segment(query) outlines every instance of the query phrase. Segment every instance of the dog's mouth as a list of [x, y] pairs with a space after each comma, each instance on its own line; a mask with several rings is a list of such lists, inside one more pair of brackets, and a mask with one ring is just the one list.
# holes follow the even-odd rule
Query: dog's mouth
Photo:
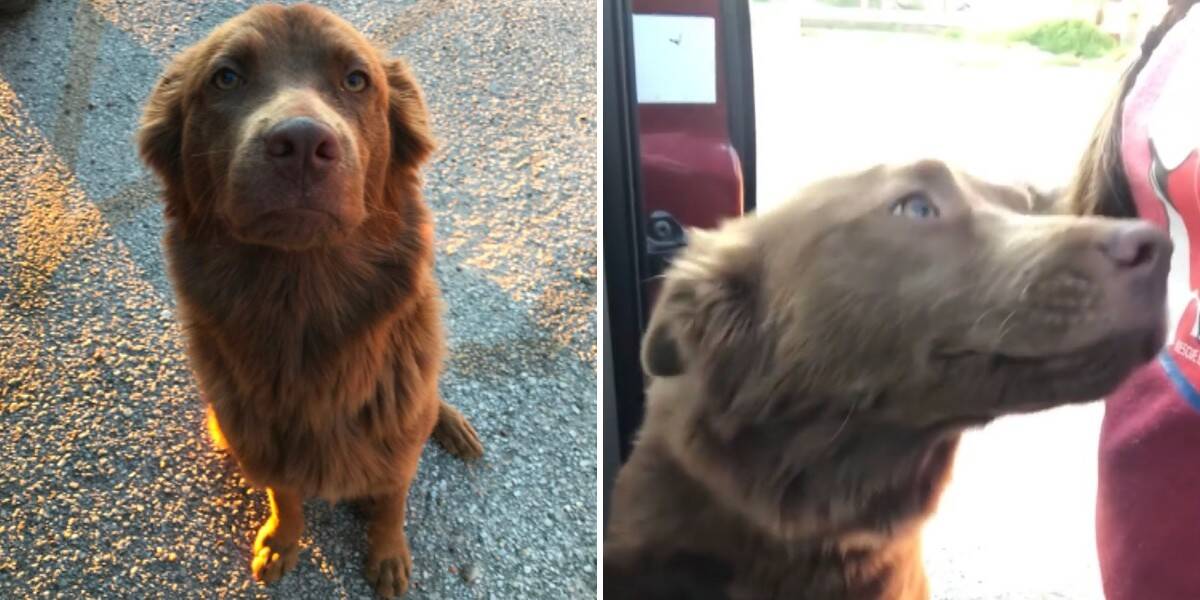
[[348, 226], [341, 217], [329, 211], [313, 208], [296, 208], [274, 210], [258, 216], [245, 225], [235, 229], [238, 238], [244, 242], [275, 247], [286, 250], [304, 250], [333, 243], [345, 236]]
[[1087, 367], [1096, 354], [1108, 347], [1119, 343], [1127, 349], [1137, 362], [1145, 362], [1154, 357], [1162, 346], [1164, 335], [1156, 332], [1145, 332], [1142, 336], [1134, 335], [1122, 336], [1118, 340], [1105, 340], [1074, 351], [1039, 354], [1011, 354], [1002, 352], [965, 350], [935, 353], [935, 359], [950, 362], [967, 359], [980, 359], [988, 361], [995, 370], [1037, 370], [1048, 374], [1070, 372], [1074, 370]]
[[1031, 353], [1012, 354], [1001, 351], [974, 350], [966, 349], [935, 351], [932, 356], [936, 361], [952, 363], [966, 360], [985, 361], [995, 370], [1041, 371], [1047, 374], [1064, 373], [1091, 366], [1097, 355], [1116, 353], [1127, 355], [1129, 362], [1144, 363], [1156, 356], [1165, 342], [1165, 327], [1149, 329], [1112, 336], [1073, 351], [1038, 354]]
[[[954, 362], [965, 359], [986, 359], [997, 369], [1039, 370], [1047, 372], [1064, 372], [1085, 367], [1099, 355], [1115, 354], [1126, 360], [1140, 364], [1149, 361], [1158, 354], [1166, 341], [1167, 325], [1165, 310], [1141, 315], [1136, 322], [1100, 328], [1085, 336], [1073, 335], [1069, 328], [1061, 330], [1061, 336], [1043, 334], [1039, 343], [1031, 343], [1027, 336], [1017, 345], [998, 343], [994, 347], [982, 348], [978, 341], [954, 343], [947, 341], [933, 343], [932, 357], [935, 361]], [[1075, 316], [1074, 327], [1086, 326], [1095, 317]], [[1063, 346], [1066, 335], [1078, 339], [1070, 346]], [[1042, 317], [1048, 327], [1052, 320]], [[1069, 322], [1060, 318], [1056, 323], [1060, 324]]]
[[1077, 348], [1043, 353], [1027, 352], [1015, 354], [997, 350], [960, 349], [935, 351], [932, 356], [934, 362], [941, 365], [943, 376], [966, 382], [977, 387], [979, 395], [998, 394], [994, 402], [989, 402], [986, 412], [999, 414], [1032, 410], [1063, 404], [1096, 400], [1111, 392], [1132, 372], [1158, 355], [1166, 340], [1166, 326], [1163, 318], [1159, 324], [1119, 331]]

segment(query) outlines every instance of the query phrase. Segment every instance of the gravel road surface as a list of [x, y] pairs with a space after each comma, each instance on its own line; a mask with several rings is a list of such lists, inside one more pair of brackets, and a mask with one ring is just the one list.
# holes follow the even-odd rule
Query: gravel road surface
[[[366, 598], [364, 526], [349, 508], [310, 501], [300, 563], [282, 582], [268, 588], [251, 580], [248, 551], [256, 528], [267, 513], [264, 493], [246, 486], [227, 456], [212, 449], [204, 433], [202, 407], [186, 363], [160, 248], [162, 223], [157, 184], [136, 159], [132, 137], [141, 106], [166, 60], [248, 4], [225, 1], [42, 0], [29, 13], [0, 21], [0, 598], [101, 598]], [[469, 468], [431, 444], [409, 499], [408, 529], [415, 559], [411, 598], [581, 598], [594, 596], [595, 572], [595, 4], [587, 0], [488, 2], [483, 0], [351, 1], [326, 3], [391, 51], [409, 58], [426, 91], [442, 147], [427, 174], [427, 197], [438, 218], [439, 272], [447, 305], [450, 357], [442, 393], [469, 416], [488, 447], [485, 461]]]

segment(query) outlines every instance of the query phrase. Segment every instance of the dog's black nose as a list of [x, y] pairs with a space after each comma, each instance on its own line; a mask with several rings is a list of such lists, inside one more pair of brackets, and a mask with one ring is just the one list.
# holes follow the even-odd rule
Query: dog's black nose
[[1169, 259], [1173, 246], [1168, 236], [1158, 228], [1146, 222], [1138, 221], [1120, 225], [1102, 244], [1102, 252], [1122, 271], [1139, 271], [1152, 270]]
[[322, 174], [339, 159], [341, 152], [339, 142], [332, 128], [309, 117], [294, 117], [282, 121], [273, 126], [266, 134], [266, 154], [272, 163], [294, 175], [298, 176], [305, 172], [318, 175]]

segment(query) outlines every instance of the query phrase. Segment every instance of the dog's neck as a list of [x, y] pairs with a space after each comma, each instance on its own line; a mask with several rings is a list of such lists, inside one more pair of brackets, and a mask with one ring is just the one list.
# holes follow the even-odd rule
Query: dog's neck
[[727, 434], [698, 414], [686, 435], [673, 440], [672, 454], [722, 501], [739, 510], [765, 533], [791, 543], [894, 532], [924, 518], [932, 511], [949, 470], [960, 430], [956, 427], [911, 428], [887, 423], [872, 423], [848, 411], [833, 411], [749, 424]]
[[[351, 241], [351, 245], [317, 252], [293, 253], [247, 245], [228, 240], [195, 239], [169, 229], [165, 242], [168, 264], [173, 272], [182, 324], [195, 344], [206, 344], [228, 364], [259, 364], [261, 374], [294, 373], [293, 380], [304, 381], [306, 376], [351, 369], [364, 381], [376, 379], [386, 360], [354, 365], [343, 364], [348, 356], [342, 349], [355, 347], [368, 339], [376, 339], [406, 322], [425, 323], [423, 313], [438, 312], [437, 284], [432, 281], [432, 234], [401, 236], [390, 244]], [[432, 345], [422, 356], [439, 356], [441, 345]], [[424, 334], [440, 340], [440, 335]]]
[[[834, 411], [808, 413], [774, 421], [746, 424], [727, 434], [698, 412], [685, 419], [658, 413], [685, 411], [676, 397], [653, 400], [643, 442], [659, 445], [663, 451], [641, 455], [660, 455], [692, 483], [695, 497], [686, 504], [708, 503], [706, 523], [713, 521], [712, 512], [727, 515], [725, 527], [738, 532], [740, 546], [760, 549], [724, 557], [735, 563], [734, 573], [758, 573], [742, 584], [753, 586], [759, 582], [790, 590], [812, 576], [813, 588], [798, 597], [818, 597], [827, 584], [823, 570], [837, 571], [842, 580], [862, 587], [854, 594], [845, 589], [828, 597], [888, 597], [898, 589], [920, 591], [901, 597], [923, 598], [924, 578], [919, 549], [920, 526], [933, 510], [950, 470], [960, 428], [949, 426], [911, 428], [887, 424], [870, 424], [864, 416]], [[684, 520], [677, 531], [665, 533], [677, 540], [693, 539], [704, 548], [709, 528]], [[873, 596], [870, 591], [877, 588], [890, 591]]]
[[299, 321], [309, 328], [323, 325], [351, 336], [358, 325], [376, 321], [384, 311], [395, 311], [412, 291], [415, 278], [424, 276], [433, 260], [431, 225], [426, 222], [412, 223], [402, 234], [383, 239], [370, 230], [370, 221], [349, 242], [305, 251], [289, 251], [240, 242], [221, 230], [198, 235], [180, 226], [169, 225], [165, 243], [169, 263], [183, 300], [194, 299], [196, 305], [206, 307], [211, 314], [198, 315], [213, 324], [224, 323], [231, 327], [262, 326], [264, 322]]

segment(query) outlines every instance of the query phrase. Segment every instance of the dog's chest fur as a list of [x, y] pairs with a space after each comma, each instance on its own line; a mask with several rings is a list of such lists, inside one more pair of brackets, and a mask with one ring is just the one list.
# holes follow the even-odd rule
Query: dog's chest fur
[[[618, 477], [613, 496], [613, 516], [606, 542], [606, 586], [625, 586], [627, 598], [692, 597], [691, 587], [728, 599], [908, 600], [928, 597], [919, 544], [920, 525], [930, 513], [947, 478], [958, 437], [941, 433], [840, 432], [836, 444], [825, 449], [788, 448], [767, 431], [747, 430], [735, 438], [717, 442], [701, 429], [678, 427], [685, 419], [670, 409], [683, 403], [678, 397], [666, 402], [653, 402], [637, 449]], [[815, 416], [796, 423], [776, 423], [793, 437], [810, 427], [808, 439], [831, 440]]]
[[[742, 515], [725, 507], [698, 483], [667, 462], [651, 466], [645, 461], [622, 473], [613, 509], [628, 511], [611, 523], [605, 551], [605, 586], [617, 592], [610, 597], [634, 600], [656, 598], [702, 598], [716, 600], [912, 600], [926, 598], [926, 582], [920, 560], [918, 529], [909, 527], [901, 534], [861, 530], [857, 533], [788, 541], [767, 533]], [[670, 488], [666, 493], [652, 493], [642, 483], [652, 479], [659, 490]]]
[[262, 485], [281, 485], [331, 499], [349, 497], [390, 484], [399, 452], [409, 451], [412, 439], [426, 439], [436, 420], [438, 400], [436, 388], [443, 343], [438, 316], [438, 297], [426, 262], [383, 258], [372, 261], [303, 260], [281, 254], [241, 249], [217, 249], [168, 239], [168, 255], [176, 284], [181, 320], [188, 339], [193, 368], [232, 452], [251, 482]]

